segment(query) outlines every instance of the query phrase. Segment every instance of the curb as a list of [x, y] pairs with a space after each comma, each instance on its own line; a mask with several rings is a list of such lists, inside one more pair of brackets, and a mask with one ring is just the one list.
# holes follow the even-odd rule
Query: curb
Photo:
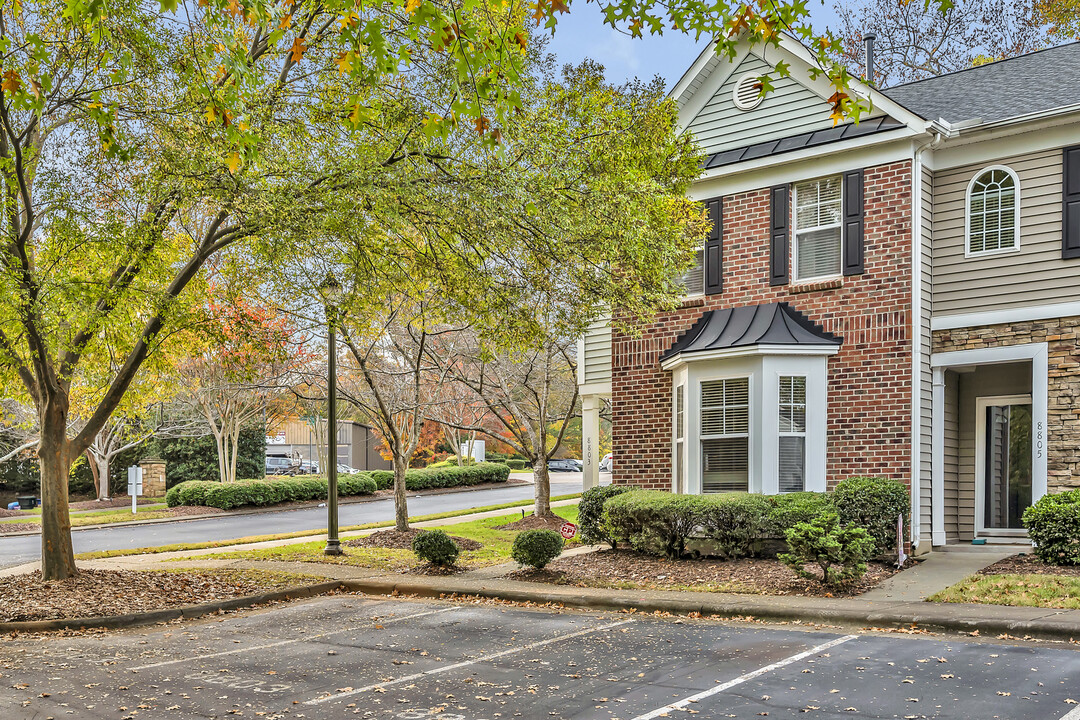
[[[213, 518], [218, 518], [308, 510], [321, 507], [317, 502], [298, 507], [276, 508], [269, 506], [245, 510], [151, 519], [97, 524], [72, 527], [71, 532], [109, 528], [180, 522]], [[445, 495], [480, 490], [491, 490], [532, 484], [524, 482], [520, 483], [491, 483], [483, 487], [469, 486], [458, 488], [435, 488], [425, 491], [413, 491], [421, 494], [410, 497], [424, 497], [430, 495]], [[339, 505], [360, 504], [392, 499], [392, 496], [352, 496], [339, 498]], [[11, 537], [37, 536], [42, 534], [38, 531], [0, 532], [0, 539]]]
[[[1073, 642], [1080, 638], [1080, 620], [1053, 618], [1067, 612], [1043, 608], [994, 607], [1003, 617], [979, 617], [980, 610], [985, 615], [988, 605], [952, 604], [946, 607], [924, 602], [871, 603], [854, 601], [846, 607], [833, 600], [814, 598], [783, 598], [784, 604], [765, 603], [751, 598], [683, 598], [635, 596], [629, 593], [583, 593], [579, 587], [574, 594], [519, 588], [492, 588], [476, 582], [439, 580], [426, 583], [388, 579], [341, 580], [346, 590], [373, 594], [444, 599], [452, 595], [621, 612], [663, 612], [684, 615], [739, 617], [777, 621], [840, 624], [862, 628], [877, 627], [931, 630], [993, 637], [1004, 634], [1014, 637]], [[1021, 617], [1038, 612], [1043, 617]]]
[[271, 592], [190, 606], [114, 616], [68, 619], [12, 622], [0, 623], [0, 633], [25, 632], [45, 632], [67, 630], [81, 630], [94, 628], [107, 629], [125, 628], [160, 623], [180, 619], [192, 619], [225, 611], [251, 607], [276, 601], [306, 598], [325, 594], [341, 588], [343, 584], [339, 581], [328, 581], [309, 585], [297, 586]]

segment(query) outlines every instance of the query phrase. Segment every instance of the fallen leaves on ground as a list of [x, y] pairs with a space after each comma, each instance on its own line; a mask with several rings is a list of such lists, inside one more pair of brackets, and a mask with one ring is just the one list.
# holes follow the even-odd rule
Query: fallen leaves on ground
[[113, 570], [93, 570], [85, 569], [78, 577], [59, 581], [42, 581], [40, 571], [0, 579], [0, 622], [81, 618], [120, 615], [172, 608], [250, 595], [299, 584], [305, 579], [281, 573], [224, 570], [180, 572]]

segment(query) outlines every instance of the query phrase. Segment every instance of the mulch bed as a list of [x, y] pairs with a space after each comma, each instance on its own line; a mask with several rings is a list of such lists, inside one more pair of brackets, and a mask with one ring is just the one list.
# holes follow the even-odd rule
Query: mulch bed
[[[212, 514], [221, 514], [226, 512], [218, 508], [199, 506], [178, 506], [172, 508], [148, 511], [156, 513], [164, 513], [170, 516], [180, 517], [187, 516], [198, 516]], [[0, 534], [40, 530], [40, 523], [1, 523], [0, 528]], [[131, 516], [132, 521], [140, 520], [140, 515], [136, 513]], [[103, 524], [115, 524], [121, 521]]]
[[747, 558], [736, 560], [722, 560], [709, 558], [672, 561], [621, 548], [616, 550], [604, 550], [556, 559], [542, 571], [520, 570], [506, 576], [511, 579], [581, 586], [607, 587], [627, 583], [640, 587], [660, 590], [702, 586], [720, 591], [758, 594], [833, 597], [853, 596], [863, 593], [897, 572], [894, 566], [871, 563], [865, 576], [856, 583], [839, 589], [824, 587], [817, 582], [801, 578], [777, 559]]
[[[101, 510], [126, 507], [130, 508], [132, 499], [128, 496], [117, 496], [104, 501], [94, 500], [71, 502], [69, 506], [70, 510]], [[147, 497], [140, 497], [137, 501], [138, 505], [158, 504], [164, 502], [164, 497], [153, 498]]]
[[1025, 554], [1026, 555], [1014, 555], [996, 562], [979, 571], [978, 574], [983, 575], [1012, 574], [1035, 574], [1080, 577], [1080, 566], [1063, 566], [1045, 564], [1037, 556]]
[[5, 523], [0, 525], [0, 534], [21, 532], [28, 531], [39, 531], [41, 526], [37, 523]]
[[0, 518], [11, 517], [15, 517], [20, 515], [22, 513], [18, 510], [9, 510], [5, 508], [0, 508]]
[[494, 528], [500, 530], [516, 531], [528, 529], [547, 529], [557, 531], [566, 523], [566, 519], [553, 515], [546, 517], [539, 517], [530, 514], [523, 519]]
[[82, 570], [79, 576], [68, 580], [43, 582], [37, 572], [0, 579], [0, 622], [78, 618], [119, 615], [171, 608], [251, 595], [296, 584], [296, 578], [238, 571], [161, 572], [154, 571]]
[[178, 516], [205, 515], [210, 514], [224, 514], [226, 511], [219, 508], [204, 506], [176, 506], [165, 510], [153, 512], [166, 512], [171, 515]]
[[[419, 529], [411, 529], [405, 532], [401, 532], [392, 529], [379, 531], [363, 537], [345, 541], [344, 545], [354, 547], [371, 547], [375, 548], [411, 550], [413, 539], [423, 530]], [[451, 536], [461, 550], [466, 551], [477, 550], [483, 547], [482, 543], [472, 539], [455, 536]]]

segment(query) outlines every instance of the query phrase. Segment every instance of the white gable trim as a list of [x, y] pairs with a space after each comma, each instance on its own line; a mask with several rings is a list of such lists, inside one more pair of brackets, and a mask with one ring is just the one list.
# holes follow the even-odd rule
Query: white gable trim
[[[743, 48], [733, 61], [723, 62], [704, 80], [701, 85], [679, 109], [679, 132], [685, 130], [690, 124], [704, 109], [724, 84], [750, 54], [749, 48]], [[714, 54], [712, 44], [707, 49], [708, 57], [704, 66], [691, 79], [688, 85], [701, 74]]]

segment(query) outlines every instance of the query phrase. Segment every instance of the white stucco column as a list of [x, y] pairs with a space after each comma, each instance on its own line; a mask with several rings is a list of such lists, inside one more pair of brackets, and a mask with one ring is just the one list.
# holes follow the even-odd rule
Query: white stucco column
[[583, 490], [599, 486], [599, 476], [600, 418], [601, 398], [596, 395], [584, 395], [582, 399], [582, 452], [583, 474]]

